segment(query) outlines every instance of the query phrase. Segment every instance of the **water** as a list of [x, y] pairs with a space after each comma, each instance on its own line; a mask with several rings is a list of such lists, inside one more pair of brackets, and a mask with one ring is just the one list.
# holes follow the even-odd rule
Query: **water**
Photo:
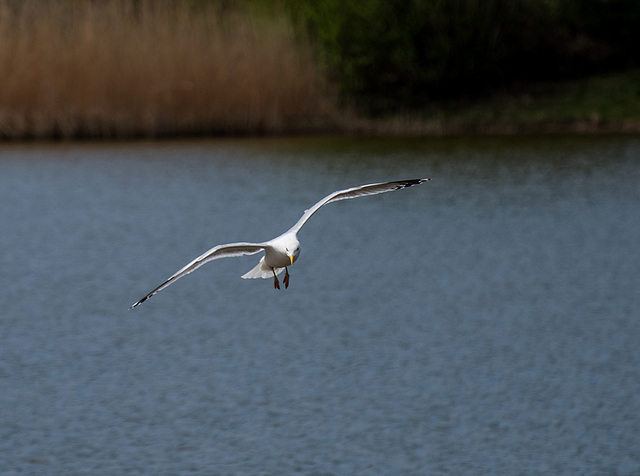
[[[0, 310], [0, 466], [3, 474], [614, 474], [640, 474], [640, 252], [640, 139], [632, 137], [534, 137], [482, 139], [257, 139], [159, 143], [4, 145], [0, 148]], [[302, 253], [292, 270], [289, 290], [274, 291], [271, 281], [239, 279], [259, 260], [254, 256], [217, 261], [180, 280], [131, 312], [128, 307], [184, 264], [218, 242], [269, 239], [291, 226], [309, 205], [333, 190], [375, 181], [432, 176], [430, 183], [399, 192], [330, 204], [315, 215], [301, 231]]]

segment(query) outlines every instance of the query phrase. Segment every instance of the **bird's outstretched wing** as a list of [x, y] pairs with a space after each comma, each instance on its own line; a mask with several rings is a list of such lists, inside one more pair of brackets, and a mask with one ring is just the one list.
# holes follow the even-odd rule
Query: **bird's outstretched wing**
[[210, 261], [221, 258], [242, 256], [255, 254], [266, 248], [269, 245], [260, 243], [251, 243], [241, 242], [228, 244], [218, 245], [210, 249], [178, 271], [149, 293], [130, 307], [132, 309], [145, 301], [180, 278], [190, 273], [204, 264]]
[[305, 211], [303, 215], [293, 227], [287, 231], [297, 233], [310, 217], [323, 206], [329, 203], [342, 200], [378, 194], [410, 187], [430, 180], [428, 177], [421, 179], [417, 179], [369, 184], [333, 192], [322, 199]]

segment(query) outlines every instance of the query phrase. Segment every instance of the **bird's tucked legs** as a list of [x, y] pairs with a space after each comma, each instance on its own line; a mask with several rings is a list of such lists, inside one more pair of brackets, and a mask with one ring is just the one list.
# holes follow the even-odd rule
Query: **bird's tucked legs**
[[289, 278], [290, 276], [288, 272], [288, 268], [286, 266], [285, 269], [285, 275], [283, 279], [283, 282], [285, 286], [285, 289], [288, 288], [289, 282]]
[[276, 270], [272, 268], [272, 270], [274, 278], [274, 288], [276, 289], [280, 289], [280, 286], [279, 281], [276, 275], [275, 271]]

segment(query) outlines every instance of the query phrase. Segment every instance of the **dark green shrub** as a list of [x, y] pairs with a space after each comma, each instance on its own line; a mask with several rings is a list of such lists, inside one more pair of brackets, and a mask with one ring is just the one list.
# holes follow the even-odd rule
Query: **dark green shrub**
[[303, 21], [319, 48], [319, 54], [340, 86], [343, 96], [374, 112], [418, 107], [435, 100], [473, 96], [487, 91], [533, 81], [560, 79], [623, 66], [637, 65], [637, 41], [640, 37], [640, 3], [635, 0], [365, 0], [354, 2], [335, 0], [289, 0], [286, 5], [295, 18]]

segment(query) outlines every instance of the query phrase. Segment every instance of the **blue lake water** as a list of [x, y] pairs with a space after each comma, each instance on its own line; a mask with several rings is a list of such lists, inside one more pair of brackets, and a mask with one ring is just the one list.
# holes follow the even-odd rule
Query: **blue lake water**
[[[640, 137], [575, 137], [404, 139], [313, 138], [121, 143], [0, 145], [0, 474], [91, 474], [336, 474], [540, 474], [640, 475]], [[290, 289], [274, 290], [271, 280], [240, 280], [260, 255], [215, 261], [197, 270], [130, 312], [128, 307], [196, 256], [218, 243], [268, 240], [289, 228], [309, 206], [332, 191], [365, 183], [430, 176], [433, 181], [403, 191], [329, 204], [310, 219], [299, 235], [303, 251], [291, 271]]]

